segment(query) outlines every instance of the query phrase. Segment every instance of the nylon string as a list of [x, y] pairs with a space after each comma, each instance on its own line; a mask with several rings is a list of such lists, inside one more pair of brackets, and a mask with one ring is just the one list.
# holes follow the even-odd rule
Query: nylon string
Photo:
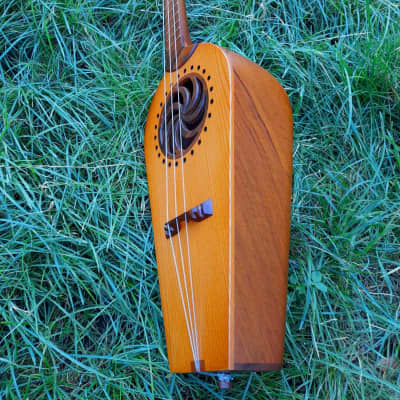
[[[180, 251], [182, 271], [184, 285], [185, 289], [186, 299], [188, 307], [189, 322], [192, 335], [192, 339], [194, 343], [194, 363], [198, 362], [197, 350], [196, 341], [196, 335], [194, 331], [194, 325], [190, 308], [190, 303], [188, 290], [187, 283], [186, 272], [181, 239], [180, 232], [180, 228], [178, 231], [178, 242]], [[173, 163], [174, 185], [175, 211], [175, 215], [178, 216], [178, 207], [176, 177], [176, 170], [175, 166], [176, 160], [176, 154], [175, 139], [172, 143], [173, 151]], [[176, 65], [177, 65], [176, 26], [175, 1], [176, 0], [172, 0], [172, 13], [173, 17], [174, 37], [175, 55]], [[170, 96], [171, 108], [172, 115], [171, 122], [171, 128], [173, 133], [175, 133], [174, 119], [173, 110], [173, 96]], [[178, 106], [178, 125], [180, 128], [181, 124], [179, 103]], [[172, 95], [173, 85], [172, 76], [171, 74], [170, 85], [170, 92]], [[172, 75], [172, 60], [170, 56], [170, 69]], [[187, 233], [187, 226], [184, 227]], [[170, 54], [171, 56], [171, 46], [170, 48]], [[186, 207], [184, 207], [184, 211], [186, 211]], [[177, 80], [177, 86], [179, 83]], [[186, 217], [185, 220], [187, 225]], [[171, 44], [169, 40], [169, 45]], [[179, 97], [179, 91], [178, 94]]]
[[[188, 306], [186, 309], [186, 303], [184, 298], [179, 269], [171, 235], [169, 238], [180, 295], [184, 313], [187, 331], [196, 369], [199, 370], [198, 361], [198, 352], [197, 339], [195, 342], [194, 337], [193, 324], [190, 311], [190, 307], [187, 289], [186, 278], [180, 235], [180, 231], [178, 228], [178, 240], [180, 252], [186, 296], [188, 302]], [[170, 13], [167, 9], [167, 21], [165, 21], [165, 4], [163, 0], [163, 21], [164, 43], [163, 61], [164, 77], [164, 96], [165, 112], [167, 108], [166, 85], [166, 49], [165, 24], [168, 23], [168, 27], [170, 27]], [[168, 152], [167, 117], [166, 119], [166, 112], [164, 116], [165, 146], [165, 152], [166, 160], [165, 164], [166, 186], [166, 218], [169, 222], [169, 204], [168, 181], [168, 165], [167, 156]], [[174, 132], [173, 97], [172, 94], [173, 86], [172, 77], [170, 74], [171, 112], [171, 123], [172, 132]], [[175, 206], [176, 218], [177, 216], [177, 205], [176, 182], [176, 172], [174, 168], [174, 184]], [[170, 29], [168, 29], [168, 37], [169, 53], [171, 56], [171, 38]], [[175, 36], [174, 40], [176, 48], [175, 17], [175, 13], [173, 7], [174, 29]], [[173, 139], [173, 158], [174, 166], [175, 168], [175, 144]], [[170, 71], [172, 71], [172, 62], [170, 56]]]
[[[199, 351], [198, 334], [195, 308], [194, 297], [194, 289], [192, 276], [191, 259], [189, 237], [187, 226], [188, 222], [186, 213], [185, 216], [185, 227], [186, 239], [188, 258], [189, 280], [191, 291], [191, 295], [193, 318], [193, 330], [197, 354], [196, 360], [194, 360], [197, 372], [200, 370], [199, 359], [200, 361]], [[180, 152], [181, 158], [183, 155], [183, 146], [181, 112], [179, 101], [180, 92], [179, 89], [178, 59], [177, 50], [177, 44], [176, 27], [174, 22], [174, 38], [175, 51], [176, 77], [177, 82], [178, 102], [178, 119], [180, 138]], [[186, 203], [185, 179], [184, 170], [184, 163], [182, 159], [181, 163], [182, 177], [183, 207], [185, 212], [187, 210]], [[175, 0], [173, 0], [173, 9], [174, 21], [175, 23]], [[181, 7], [178, 0], [178, 12], [180, 11], [179, 7]]]

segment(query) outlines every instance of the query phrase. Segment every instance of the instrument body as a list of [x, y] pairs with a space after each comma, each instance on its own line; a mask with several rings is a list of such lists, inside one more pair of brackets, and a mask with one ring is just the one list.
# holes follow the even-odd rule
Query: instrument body
[[[166, 73], [152, 101], [145, 130], [145, 152], [156, 254], [170, 370], [176, 372], [280, 369], [282, 364], [285, 318], [289, 243], [292, 164], [292, 115], [289, 100], [283, 88], [268, 72], [245, 58], [213, 44], [201, 42], [179, 68]], [[170, 95], [181, 81], [181, 89], [190, 79], [204, 85], [202, 91], [206, 104], [196, 135], [183, 154], [170, 155], [160, 132], [160, 125], [167, 127], [168, 102], [175, 97]], [[182, 223], [178, 234], [166, 238], [166, 223], [207, 201], [212, 201], [212, 215], [198, 222]], [[187, 83], [188, 90], [193, 89], [194, 83]]]

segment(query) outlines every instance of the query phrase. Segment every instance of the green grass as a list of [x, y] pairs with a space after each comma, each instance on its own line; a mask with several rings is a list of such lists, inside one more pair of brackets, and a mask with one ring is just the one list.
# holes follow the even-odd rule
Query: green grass
[[[150, 101], [161, 77], [161, 1], [136, 0], [0, 0], [0, 399], [202, 399], [221, 398], [213, 376], [169, 374], [164, 338], [143, 153], [143, 129]], [[289, 93], [294, 112], [294, 177], [285, 366], [281, 372], [235, 374], [234, 389], [222, 395], [227, 399], [400, 399], [400, 27], [400, 3], [396, 0], [310, 0], [264, 1], [214, 0], [187, 3], [193, 40], [214, 42], [248, 56], [278, 77]], [[398, 366], [382, 369], [382, 362], [390, 356]]]

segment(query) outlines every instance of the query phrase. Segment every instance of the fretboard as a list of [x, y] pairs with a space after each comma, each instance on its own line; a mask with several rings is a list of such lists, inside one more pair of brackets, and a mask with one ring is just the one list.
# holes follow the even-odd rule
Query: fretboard
[[164, 15], [165, 37], [166, 70], [173, 71], [179, 66], [179, 57], [183, 49], [192, 45], [188, 29], [185, 4], [184, 0], [164, 0]]

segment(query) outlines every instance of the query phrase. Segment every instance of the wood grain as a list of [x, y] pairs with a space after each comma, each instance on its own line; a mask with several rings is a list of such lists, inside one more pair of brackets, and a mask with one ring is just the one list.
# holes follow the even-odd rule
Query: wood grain
[[[159, 116], [165, 101], [164, 92], [165, 81], [168, 94], [177, 81], [177, 73], [166, 74], [155, 95], [150, 110], [146, 127], [145, 142], [145, 150], [157, 261], [167, 345], [171, 371], [176, 372], [185, 372], [192, 371], [193, 357], [190, 346], [170, 242], [166, 238], [164, 232], [164, 224], [171, 219], [209, 199], [213, 201], [214, 215], [203, 222], [189, 225], [181, 231], [181, 245], [184, 261], [186, 277], [189, 273], [188, 256], [188, 247], [186, 241], [186, 228], [189, 235], [190, 255], [194, 288], [195, 306], [200, 347], [200, 356], [206, 370], [221, 370], [227, 368], [228, 358], [228, 275], [229, 262], [228, 258], [229, 200], [229, 166], [227, 162], [229, 155], [229, 83], [227, 63], [223, 53], [215, 46], [201, 43], [189, 62], [177, 71], [181, 77], [193, 73], [199, 73], [205, 77], [208, 87], [213, 89], [209, 97], [209, 112], [212, 116], [208, 119], [201, 135], [201, 144], [196, 144], [193, 149], [194, 154], [188, 153], [186, 164], [179, 158], [177, 167], [171, 162], [171, 167], [166, 166], [168, 183], [166, 185], [166, 167], [160, 154], [155, 138], [158, 132]], [[172, 241], [180, 272], [182, 267], [180, 252], [179, 236], [173, 236]], [[186, 211], [184, 207], [182, 176], [182, 164], [184, 167]], [[168, 195], [168, 216], [166, 210], [166, 186]], [[176, 188], [177, 208], [175, 208], [175, 190]]]
[[287, 277], [289, 243], [292, 155], [292, 123], [290, 103], [283, 88], [271, 75], [259, 66], [232, 52], [227, 52], [233, 76], [233, 96], [234, 178], [234, 269], [232, 273], [232, 284], [233, 318], [230, 369], [264, 370], [277, 369], [282, 364], [285, 321]]
[[[169, 362], [171, 372], [194, 372], [194, 361], [187, 330], [171, 244], [174, 250], [177, 267], [181, 275], [189, 276], [189, 252], [193, 283], [193, 291], [201, 365], [203, 371], [234, 370], [266, 370], [279, 368], [282, 362], [285, 314], [289, 235], [292, 138], [292, 123], [290, 105], [284, 90], [272, 76], [246, 59], [212, 44], [201, 43], [190, 59], [174, 73], [167, 73], [154, 96], [147, 120], [145, 136], [145, 151], [157, 262]], [[176, 83], [178, 73], [180, 78], [193, 73], [201, 74], [206, 80], [209, 92], [208, 117], [199, 141], [186, 156], [186, 162], [181, 158], [166, 164], [158, 146], [157, 133], [165, 96]], [[181, 234], [172, 237], [172, 243], [165, 237], [164, 224], [208, 199], [213, 201], [214, 215], [199, 223], [191, 223], [182, 229]], [[183, 197], [183, 171], [186, 191]], [[193, 294], [189, 287], [188, 298]], [[187, 246], [186, 233], [190, 242]]]
[[193, 45], [191, 41], [187, 22], [185, 0], [164, 0], [164, 19], [165, 41], [166, 71], [173, 72], [187, 61], [195, 50], [196, 45]]

